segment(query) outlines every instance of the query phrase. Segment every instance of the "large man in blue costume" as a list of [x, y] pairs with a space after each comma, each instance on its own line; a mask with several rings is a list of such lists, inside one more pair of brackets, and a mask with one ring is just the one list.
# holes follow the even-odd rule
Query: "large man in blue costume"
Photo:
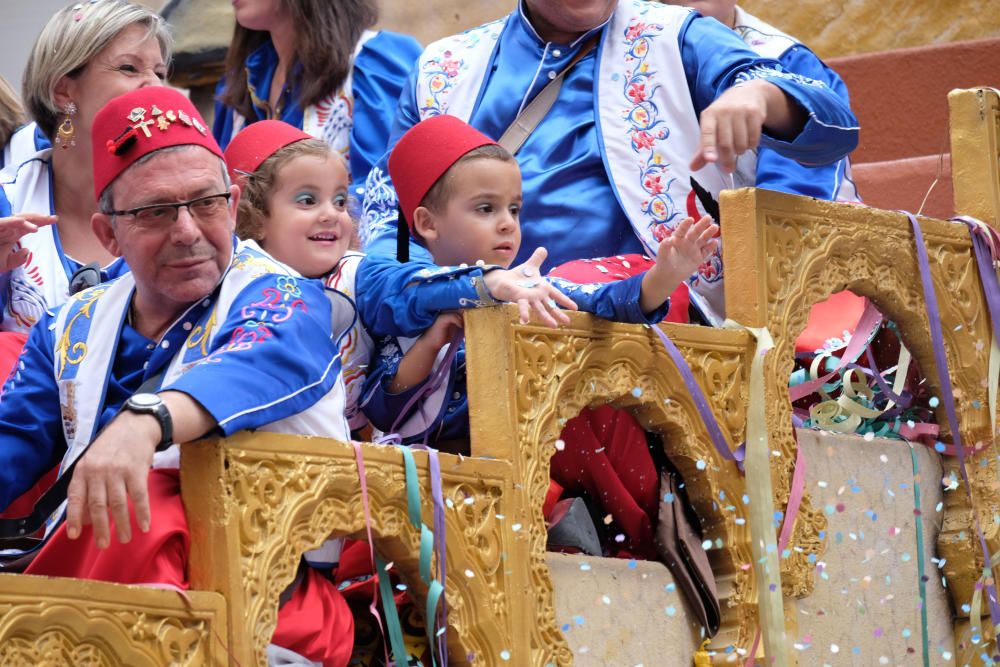
[[[833, 162], [853, 149], [857, 141], [856, 119], [843, 101], [820, 82], [785, 72], [776, 60], [759, 57], [722, 24], [683, 8], [635, 0], [520, 0], [517, 9], [505, 18], [434, 43], [425, 50], [401, 98], [390, 144], [419, 119], [442, 113], [459, 116], [490, 137], [499, 138], [544, 87], [580, 56], [564, 75], [554, 104], [527, 138], [517, 155], [524, 179], [525, 202], [522, 214], [522, 262], [537, 246], [547, 246], [551, 265], [582, 258], [655, 251], [657, 240], [687, 216], [711, 211], [720, 191], [731, 186], [736, 156], [760, 144], [803, 163], [818, 164]], [[383, 161], [373, 169], [367, 184], [362, 238], [369, 253], [396, 251], [396, 200]], [[710, 322], [719, 322], [724, 315], [721, 255], [714, 256], [692, 277], [693, 299]], [[411, 243], [411, 255], [427, 252]]]

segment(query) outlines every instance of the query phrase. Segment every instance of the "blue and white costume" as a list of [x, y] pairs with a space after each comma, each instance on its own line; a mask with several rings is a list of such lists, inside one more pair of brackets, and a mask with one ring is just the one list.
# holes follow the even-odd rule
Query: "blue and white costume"
[[[212, 415], [224, 435], [247, 428], [325, 436], [347, 441], [350, 433], [343, 415], [344, 393], [338, 349], [340, 336], [355, 318], [350, 303], [332, 294], [318, 282], [289, 276], [266, 254], [238, 245], [231, 265], [212, 294], [192, 304], [156, 341], [145, 337], [129, 325], [128, 314], [135, 288], [131, 274], [74, 295], [56, 314], [47, 313], [32, 332], [0, 399], [0, 508], [8, 505], [58, 462], [62, 472], [144, 383], [153, 380], [153, 391], [182, 391], [193, 398]], [[176, 446], [155, 455], [154, 467], [176, 467], [180, 457]], [[48, 525], [52, 529], [59, 512]]]
[[[517, 153], [524, 181], [525, 203], [522, 212], [522, 247], [516, 263], [524, 261], [538, 245], [549, 248], [549, 267], [577, 259], [632, 253], [655, 254], [660, 227], [674, 228], [696, 206], [690, 181], [692, 175], [716, 200], [721, 189], [732, 186], [732, 180], [713, 164], [691, 175], [688, 165], [699, 144], [698, 116], [726, 89], [748, 79], [763, 78], [777, 85], [808, 112], [808, 122], [794, 141], [786, 142], [764, 135], [763, 144], [799, 161], [815, 164], [834, 162], [857, 145], [856, 119], [840, 98], [821, 83], [782, 71], [778, 61], [758, 58], [732, 31], [687, 9], [638, 0], [621, 0], [608, 21], [569, 45], [543, 42], [525, 15], [523, 3], [508, 17], [432, 44], [423, 54], [401, 98], [389, 145], [420, 119], [445, 112], [459, 117], [489, 136], [497, 139], [522, 109], [576, 54], [595, 32], [600, 44], [567, 73], [555, 104]], [[361, 236], [368, 253], [395, 252], [396, 200], [386, 167], [387, 155], [373, 168], [368, 179]], [[716, 255], [691, 279], [699, 305], [715, 321], [723, 315], [721, 255]], [[411, 258], [428, 258], [426, 250], [411, 243]]]
[[[0, 274], [0, 305], [3, 309], [0, 321], [0, 331], [26, 332], [41, 319], [45, 311], [61, 305], [68, 297], [70, 278], [83, 264], [64, 253], [57, 224], [40, 227], [38, 231], [20, 238], [19, 245], [29, 250], [30, 254], [25, 264], [6, 274]], [[9, 166], [0, 173], [0, 217], [27, 212], [55, 215], [54, 205], [51, 148], [45, 148], [18, 164]], [[102, 268], [100, 277], [102, 282], [120, 277], [129, 271], [124, 259], [118, 258]]]
[[[449, 344], [440, 351], [429, 379], [400, 393], [389, 393], [388, 388], [397, 371], [403, 356], [415, 342], [417, 336], [431, 326], [435, 317], [410, 320], [415, 331], [406, 337], [384, 336], [378, 340], [378, 353], [374, 356], [365, 385], [363, 408], [373, 426], [383, 432], [396, 431], [406, 443], [422, 441], [427, 436], [429, 444], [443, 440], [467, 440], [469, 436], [469, 422], [466, 383], [464, 342], [452, 358], [450, 370], [444, 372], [439, 383], [432, 387], [426, 387], [431, 377], [435, 376], [447, 355]], [[599, 284], [579, 284], [553, 277], [545, 278], [575, 302], [581, 310], [613, 321], [654, 324], [666, 317], [669, 301], [647, 316], [642, 313], [639, 303], [643, 273], [624, 280]], [[419, 285], [410, 286], [387, 284], [381, 287], [421, 290]], [[407, 404], [419, 391], [423, 394], [407, 408]], [[409, 262], [415, 270], [420, 266], [420, 262]]]
[[[735, 179], [737, 187], [758, 187], [827, 200], [859, 202], [860, 198], [851, 176], [849, 159], [845, 157], [831, 164], [820, 166], [805, 166], [765, 146], [740, 156]], [[763, 57], [777, 59], [786, 71], [796, 73], [824, 83], [849, 105], [849, 95], [846, 85], [837, 73], [824, 64], [811, 50], [796, 39], [753, 16], [737, 6], [734, 29], [747, 46]]]
[[51, 146], [51, 142], [41, 131], [36, 123], [32, 122], [16, 130], [0, 154], [0, 170], [11, 164], [20, 164], [31, 157], [36, 153]]
[[[278, 64], [277, 53], [269, 39], [249, 56], [246, 63], [248, 84], [256, 115], [251, 121], [270, 119], [281, 120], [325, 141], [347, 159], [353, 181], [359, 185], [363, 184], [372, 165], [387, 149], [388, 132], [401, 90], [421, 50], [419, 45], [412, 37], [385, 31], [365, 31], [356, 46], [352, 71], [340, 90], [333, 91], [319, 103], [303, 110], [299, 105], [297, 87], [286, 93], [280, 102], [280, 115], [274, 115], [267, 102], [273, 76]], [[228, 106], [216, 103], [213, 133], [223, 150], [248, 121]], [[221, 93], [225, 85], [225, 78], [217, 86], [217, 93]]]

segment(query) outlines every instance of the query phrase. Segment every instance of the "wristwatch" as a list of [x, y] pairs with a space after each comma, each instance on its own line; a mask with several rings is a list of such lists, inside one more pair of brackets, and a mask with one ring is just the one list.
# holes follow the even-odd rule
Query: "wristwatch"
[[171, 416], [164, 402], [157, 394], [149, 393], [137, 393], [126, 400], [123, 409], [140, 414], [150, 414], [158, 420], [161, 428], [161, 438], [155, 450], [159, 451], [173, 444], [173, 426]]

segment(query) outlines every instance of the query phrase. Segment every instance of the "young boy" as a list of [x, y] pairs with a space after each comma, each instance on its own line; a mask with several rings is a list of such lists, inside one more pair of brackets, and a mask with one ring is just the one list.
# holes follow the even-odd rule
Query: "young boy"
[[[439, 266], [482, 265], [487, 287], [491, 271], [508, 268], [520, 248], [519, 212], [522, 200], [520, 170], [510, 153], [459, 119], [442, 114], [421, 122], [404, 134], [389, 157], [389, 171], [398, 194], [401, 220], [405, 220], [410, 234], [428, 249], [435, 263], [422, 266], [431, 273]], [[449, 353], [450, 343], [463, 324], [457, 314], [443, 313], [417, 338], [384, 337], [376, 343], [377, 349], [363, 393], [362, 407], [374, 426], [384, 431], [398, 433], [406, 443], [425, 439], [444, 451], [463, 452], [468, 451], [468, 422], [463, 345]], [[649, 271], [615, 283], [582, 285], [538, 276], [546, 251], [539, 247], [527, 262], [509, 272], [521, 275], [524, 288], [550, 284], [561, 293], [553, 298], [574, 307], [618, 322], [658, 323], [666, 313], [669, 295], [717, 247], [716, 227], [707, 216], [697, 222], [687, 219], [658, 247], [658, 261]], [[540, 305], [536, 302], [534, 308], [544, 322], [554, 324], [556, 318], [567, 319], [551, 303]], [[479, 305], [495, 303], [494, 297], [514, 300], [485, 292]], [[521, 302], [521, 320], [527, 323], [531, 305]]]

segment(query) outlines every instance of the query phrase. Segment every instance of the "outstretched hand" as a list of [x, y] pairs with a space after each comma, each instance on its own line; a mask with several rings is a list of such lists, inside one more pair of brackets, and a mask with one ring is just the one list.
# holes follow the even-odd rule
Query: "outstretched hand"
[[39, 227], [55, 223], [57, 219], [53, 216], [27, 212], [8, 217], [0, 217], [0, 272], [8, 272], [24, 264], [28, 256], [27, 248], [14, 249], [19, 240], [25, 235], [37, 231]]
[[739, 84], [728, 89], [703, 111], [700, 117], [701, 134], [698, 151], [690, 163], [691, 170], [696, 171], [711, 163], [717, 163], [723, 171], [730, 173], [735, 170], [737, 157], [747, 151], [756, 148], [761, 140], [762, 128], [766, 125], [770, 134], [780, 139], [792, 139], [805, 126], [806, 114], [804, 110], [775, 85], [760, 78]]
[[686, 280], [719, 246], [718, 234], [720, 229], [707, 214], [696, 222], [690, 217], [684, 219], [671, 234], [662, 240], [658, 247], [655, 265], [644, 276], [641, 289], [640, 304], [644, 313], [651, 313], [661, 306], [682, 281]]
[[547, 256], [546, 248], [538, 247], [525, 263], [507, 270], [492, 270], [484, 276], [484, 282], [495, 299], [518, 304], [520, 314], [520, 323], [525, 324], [530, 321], [531, 311], [534, 310], [545, 324], [553, 328], [569, 323], [569, 318], [559, 307], [577, 311], [577, 305], [567, 296], [558, 290], [541, 276], [540, 268]]

